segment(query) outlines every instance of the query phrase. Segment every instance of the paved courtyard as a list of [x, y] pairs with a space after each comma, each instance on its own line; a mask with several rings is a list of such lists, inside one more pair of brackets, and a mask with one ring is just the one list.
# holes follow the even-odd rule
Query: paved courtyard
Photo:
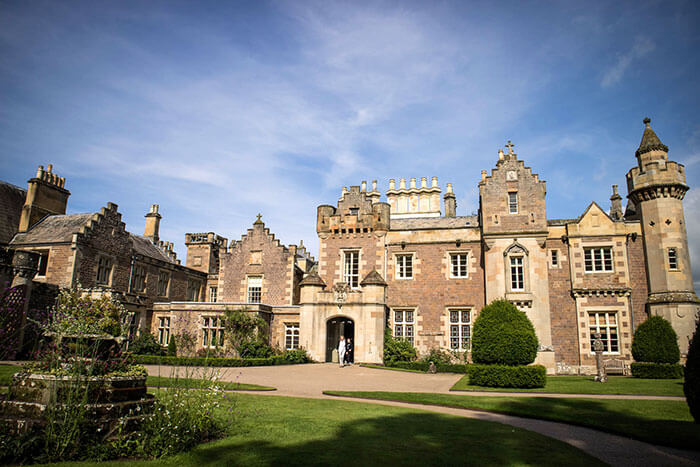
[[[321, 394], [325, 390], [415, 392], [448, 393], [454, 383], [460, 379], [461, 375], [443, 373], [432, 375], [409, 372], [381, 370], [354, 366], [340, 368], [335, 364], [296, 365], [221, 369], [221, 378], [226, 381], [237, 381], [275, 387], [277, 391], [261, 392], [256, 394], [317, 398], [331, 398], [358, 401], [358, 399], [333, 397]], [[623, 466], [700, 465], [700, 452], [688, 451], [658, 446], [586, 428], [553, 422], [473, 410], [431, 406], [419, 406], [423, 410], [507, 424], [539, 433], [568, 443], [612, 465]], [[569, 397], [684, 400], [683, 398], [666, 396], [632, 396], [525, 393], [509, 393], [508, 396], [531, 397]], [[169, 367], [147, 366], [150, 375], [173, 376], [178, 370], [182, 376], [193, 369]], [[398, 402], [362, 400], [360, 402], [416, 408], [416, 405]], [[500, 394], [491, 392], [470, 392], [461, 394], [494, 396]]]

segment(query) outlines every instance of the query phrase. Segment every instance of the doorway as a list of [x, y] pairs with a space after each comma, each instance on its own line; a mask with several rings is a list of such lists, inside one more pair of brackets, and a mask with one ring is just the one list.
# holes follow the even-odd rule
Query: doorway
[[346, 338], [351, 338], [353, 343], [355, 342], [354, 335], [354, 321], [345, 317], [337, 317], [327, 320], [327, 329], [326, 362], [332, 362], [332, 354], [333, 350], [338, 348], [339, 340], [341, 335]]

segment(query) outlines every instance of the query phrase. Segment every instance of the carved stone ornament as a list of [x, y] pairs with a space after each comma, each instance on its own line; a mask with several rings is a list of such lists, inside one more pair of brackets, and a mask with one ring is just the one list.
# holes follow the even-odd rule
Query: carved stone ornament
[[32, 279], [38, 271], [39, 255], [38, 253], [18, 250], [14, 253], [13, 266], [14, 274], [24, 279]]
[[333, 288], [333, 293], [334, 299], [339, 309], [340, 309], [347, 300], [348, 293], [351, 291], [351, 287], [345, 282], [336, 283]]

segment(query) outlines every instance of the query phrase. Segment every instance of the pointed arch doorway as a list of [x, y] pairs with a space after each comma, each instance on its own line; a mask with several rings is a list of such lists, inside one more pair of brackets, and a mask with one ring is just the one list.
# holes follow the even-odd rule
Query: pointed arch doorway
[[338, 316], [339, 317], [334, 317], [327, 320], [326, 345], [326, 362], [332, 362], [332, 354], [333, 350], [338, 348], [339, 339], [341, 335], [346, 338], [351, 338], [353, 342], [355, 342], [354, 333], [354, 321], [351, 319], [346, 317]]

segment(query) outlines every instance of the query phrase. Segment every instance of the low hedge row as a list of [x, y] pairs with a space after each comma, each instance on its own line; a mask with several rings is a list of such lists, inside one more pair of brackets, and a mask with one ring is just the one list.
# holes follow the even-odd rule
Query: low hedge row
[[[412, 362], [395, 362], [392, 364], [386, 366], [404, 369], [424, 371], [428, 372], [429, 366], [429, 362], [417, 361]], [[436, 368], [437, 372], [456, 373], [463, 374], [468, 372], [467, 368], [471, 365], [461, 364], [451, 364], [437, 363]]]
[[540, 388], [545, 386], [546, 382], [546, 369], [543, 365], [521, 366], [491, 365], [474, 364], [469, 366], [469, 384], [479, 386], [511, 388]]
[[630, 365], [633, 376], [638, 378], [653, 379], [676, 379], [683, 378], [683, 366], [679, 364], [642, 362], [635, 362]]
[[224, 367], [240, 367], [261, 366], [284, 365], [298, 363], [289, 361], [282, 356], [275, 356], [267, 358], [250, 358], [246, 359], [226, 358], [183, 357], [153, 356], [155, 355], [135, 355], [134, 358], [137, 364], [156, 364], [178, 366], [201, 366]]

